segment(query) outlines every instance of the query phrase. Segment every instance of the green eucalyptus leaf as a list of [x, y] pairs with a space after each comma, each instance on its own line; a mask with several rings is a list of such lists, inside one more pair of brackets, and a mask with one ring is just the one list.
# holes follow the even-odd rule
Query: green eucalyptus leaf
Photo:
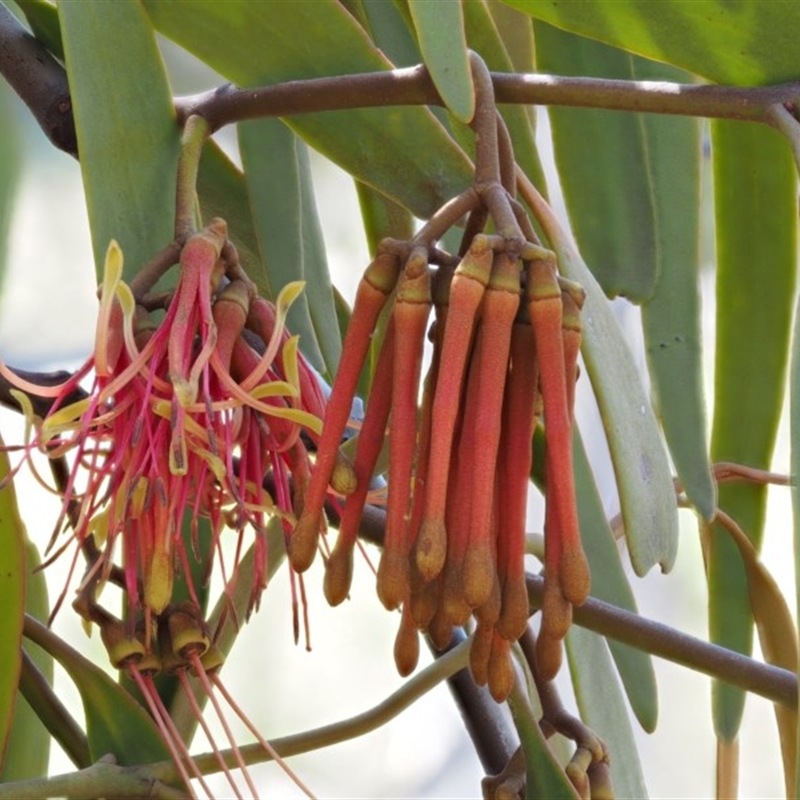
[[604, 0], [557, 2], [546, 0], [504, 0], [511, 5], [560, 28], [599, 40], [655, 60], [672, 64], [720, 83], [759, 84], [796, 80], [797, 64], [795, 56], [796, 32], [800, 26], [800, 6], [792, 0], [772, 0], [768, 2], [751, 2], [747, 0], [660, 0], [656, 2], [649, 0]]
[[527, 15], [507, 5], [501, 0], [483, 0], [493, 19], [496, 28], [511, 61], [512, 67], [510, 71], [527, 73], [534, 72], [534, 45], [532, 24]]
[[[336, 0], [318, 0], [312, 3], [254, 3], [243, 0], [230, 0], [224, 3], [185, 4], [156, 0], [144, 0], [144, 6], [158, 30], [206, 62], [211, 68], [243, 87], [296, 79], [369, 72], [389, 69], [392, 65], [374, 45], [357, 22]], [[307, 114], [286, 120], [303, 139], [359, 179], [393, 197], [422, 218], [426, 218], [450, 198], [464, 190], [471, 182], [471, 164], [430, 111], [420, 107], [394, 107]]]
[[[42, 777], [47, 774], [50, 752], [50, 733], [21, 693], [17, 695], [12, 726], [5, 753], [5, 761], [0, 772], [0, 782], [10, 782]], [[36, 569], [40, 563], [38, 549], [25, 535], [25, 612], [39, 620], [46, 620], [49, 614], [48, 592], [44, 574]], [[52, 685], [54, 669], [52, 657], [44, 651], [35, 647], [27, 647], [28, 652], [34, 665], [48, 682]]]
[[[0, 488], [0, 609], [4, 610], [0, 618], [0, 703], [0, 768], [2, 768], [12, 727], [15, 722], [15, 709], [21, 665], [21, 646], [25, 609], [26, 574], [25, 529], [19, 515], [13, 481]], [[10, 474], [9, 456], [0, 440], [0, 480], [5, 480]]]
[[168, 760], [170, 755], [153, 720], [135, 700], [103, 671], [38, 622], [29, 619], [26, 625], [26, 637], [44, 649], [63, 667], [78, 689], [83, 703], [91, 758], [93, 762], [108, 754], [113, 754], [118, 764], [125, 766]]
[[363, 0], [364, 9], [368, 24], [364, 27], [371, 35], [374, 42], [391, 62], [397, 67], [404, 67], [413, 66], [422, 62], [420, 50], [406, 19], [395, 3], [384, 0]]
[[[769, 469], [783, 403], [797, 266], [797, 207], [795, 169], [789, 148], [778, 133], [759, 126], [727, 121], [712, 122], [712, 147], [717, 245], [715, 399], [711, 444], [712, 461], [732, 461], [753, 467]], [[739, 652], [749, 653], [752, 645], [753, 618], [748, 598], [745, 569], [740, 554], [725, 531], [713, 525], [708, 530], [709, 627], [712, 641]], [[758, 550], [761, 544], [766, 504], [766, 487], [742, 482], [733, 482], [720, 485], [718, 505], [740, 525]], [[715, 731], [725, 740], [733, 739], [739, 729], [745, 692], [715, 681], [713, 695]]]
[[63, 61], [64, 55], [58, 11], [56, 5], [48, 0], [16, 0], [16, 3], [22, 11], [35, 37], [54, 55]]
[[[582, 541], [592, 574], [592, 596], [637, 614], [636, 601], [620, 558], [616, 542], [606, 518], [601, 500], [580, 434], [576, 432], [573, 451], [577, 504]], [[633, 712], [643, 729], [648, 732], [655, 730], [658, 713], [658, 697], [654, 666], [650, 654], [609, 638], [608, 644]], [[594, 666], [594, 661], [588, 660], [578, 663]]]
[[[594, 275], [608, 296], [621, 295], [640, 303], [652, 295], [658, 276], [655, 211], [647, 133], [641, 114], [626, 114], [600, 109], [553, 108], [549, 109], [556, 165], [575, 238]], [[564, 75], [634, 79], [634, 57], [623, 51], [536, 21], [534, 25], [537, 70]]]
[[[710, 519], [716, 511], [716, 486], [711, 474], [708, 446], [708, 429], [703, 381], [703, 342], [700, 279], [700, 199], [702, 148], [700, 122], [689, 118], [643, 114], [642, 120], [647, 143], [649, 174], [655, 208], [658, 278], [652, 295], [642, 306], [642, 327], [655, 404], [678, 477], [690, 502], [702, 517]], [[637, 80], [661, 79], [686, 80], [678, 71], [640, 59], [633, 59]]]
[[[790, 401], [789, 406], [790, 428], [790, 463], [789, 468], [792, 475], [800, 475], [800, 299], [798, 299], [794, 315], [794, 325], [792, 335], [790, 377]], [[795, 480], [791, 488], [793, 519], [793, 546], [795, 575], [800, 575], [800, 487]], [[795, 609], [796, 613], [795, 619], [800, 619], [800, 581], [796, 579]], [[786, 795], [800, 797], [800, 768], [795, 777], [795, 787]], [[800, 722], [798, 722], [798, 737], [800, 740]]]
[[439, 0], [435, 3], [425, 0], [408, 0], [408, 6], [416, 31], [424, 62], [438, 91], [449, 111], [462, 123], [470, 123], [475, 111], [475, 96], [464, 28], [464, 16], [461, 0]]
[[569, 232], [563, 228], [547, 204], [533, 190], [527, 193], [536, 217], [557, 255], [559, 268], [565, 276], [579, 283], [586, 292], [586, 301], [582, 311], [583, 329], [582, 353], [603, 421], [617, 483], [626, 540], [634, 571], [641, 576], [657, 563], [666, 572], [672, 567], [677, 553], [678, 533], [677, 507], [671, 473], [652, 408], [643, 390], [632, 354], [619, 328], [607, 298], [581, 257]]
[[238, 124], [239, 145], [255, 228], [273, 296], [289, 283], [298, 280], [305, 281], [305, 290], [289, 311], [288, 324], [291, 331], [299, 335], [304, 354], [319, 371], [330, 376], [335, 374], [341, 352], [341, 338], [334, 306], [331, 281], [320, 223], [318, 218], [307, 149], [303, 142], [279, 119], [265, 119]]
[[67, 70], [71, 90], [81, 166], [98, 279], [102, 276], [105, 255], [110, 239], [117, 239], [125, 256], [124, 279], [129, 280], [150, 257], [173, 238], [176, 169], [179, 149], [179, 130], [175, 120], [171, 95], [152, 26], [139, 3], [130, 2], [110, 3], [99, 0], [60, 3], [59, 9]]
[[572, 682], [581, 718], [606, 745], [611, 755], [610, 768], [615, 796], [623, 798], [647, 798], [648, 794], [638, 756], [638, 750], [628, 716], [624, 698], [615, 675], [609, 654], [602, 637], [592, 632], [573, 625], [567, 635], [565, 641]]

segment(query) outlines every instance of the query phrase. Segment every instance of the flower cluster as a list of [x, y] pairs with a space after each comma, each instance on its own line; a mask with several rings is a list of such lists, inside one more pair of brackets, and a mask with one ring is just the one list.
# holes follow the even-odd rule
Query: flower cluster
[[[441, 250], [418, 243], [383, 242], [359, 287], [305, 505], [290, 542], [290, 560], [297, 571], [305, 570], [313, 559], [323, 521], [322, 504], [330, 483], [336, 484], [341, 455], [338, 448], [359, 374], [379, 315], [390, 297], [394, 298], [353, 463], [354, 486], [344, 508], [338, 538], [326, 562], [325, 592], [332, 605], [341, 602], [349, 592], [355, 541], [370, 482], [388, 425], [389, 460], [385, 539], [377, 576], [377, 595], [388, 609], [403, 608], [394, 656], [401, 674], [414, 670], [418, 655], [418, 631], [427, 632], [438, 647], [447, 646], [454, 626], [462, 626], [474, 615], [477, 625], [471, 649], [472, 676], [501, 700], [509, 693], [513, 679], [509, 646], [524, 632], [529, 616], [524, 564], [526, 504], [532, 465], [532, 439], [542, 407], [546, 443], [545, 600], [536, 653], [543, 676], [554, 677], [561, 662], [561, 642], [570, 624], [573, 604], [581, 604], [589, 593], [590, 576], [579, 535], [572, 469], [572, 419], [583, 296], [581, 288], [558, 276], [554, 254], [529, 241], [518, 249], [501, 236], [478, 233], [469, 239], [462, 257], [454, 259]], [[418, 396], [426, 332], [434, 345], [418, 415]], [[428, 332], [429, 315], [435, 306], [435, 321]]]
[[[62, 487], [63, 507], [50, 549], [67, 523], [77, 544], [73, 569], [80, 550], [89, 555], [90, 565], [78, 595], [111, 579], [121, 584], [127, 598], [129, 620], [157, 617], [170, 607], [176, 571], [185, 575], [191, 600], [199, 606], [190, 562], [201, 562], [208, 576], [226, 527], [239, 537], [232, 566], [220, 561], [226, 583], [236, 577], [246, 529], [254, 532], [255, 554], [250, 608], [256, 607], [267, 576], [266, 523], [275, 514], [283, 520], [287, 537], [309, 481], [310, 460], [301, 432], [317, 439], [325, 402], [314, 375], [298, 351], [297, 340], [285, 331], [285, 313], [303, 284], [289, 284], [274, 305], [261, 298], [239, 264], [224, 221], [216, 219], [180, 247], [178, 283], [172, 293], [137, 297], [122, 279], [122, 252], [113, 241], [106, 256], [94, 354], [74, 376], [58, 386], [44, 387], [26, 381], [2, 365], [3, 375], [20, 390], [16, 395], [32, 414], [28, 395], [50, 398], [50, 409], [43, 419], [35, 419], [35, 434], [28, 447], [37, 447], [52, 458], [71, 453], [71, 469]], [[204, 518], [210, 522], [211, 544], [202, 553], [197, 522]], [[93, 383], [85, 398], [72, 402], [77, 386], [93, 372]], [[86, 615], [95, 598], [82, 597], [75, 607]]]

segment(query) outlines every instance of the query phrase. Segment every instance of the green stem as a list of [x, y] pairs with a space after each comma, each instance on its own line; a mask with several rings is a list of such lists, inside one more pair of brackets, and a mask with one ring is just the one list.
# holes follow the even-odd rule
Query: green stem
[[204, 145], [211, 133], [211, 127], [206, 119], [199, 115], [193, 114], [186, 119], [181, 144], [181, 150], [177, 175], [175, 233], [175, 239], [179, 242], [183, 242], [196, 231], [195, 215], [197, 178], [201, 153]]

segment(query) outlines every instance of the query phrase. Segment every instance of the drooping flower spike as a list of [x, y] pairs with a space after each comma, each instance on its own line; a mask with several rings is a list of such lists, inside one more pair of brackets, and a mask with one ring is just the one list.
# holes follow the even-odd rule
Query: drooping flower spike
[[[107, 578], [120, 559], [129, 610], [158, 616], [170, 603], [176, 570], [189, 576], [190, 559], [208, 558], [207, 575], [225, 525], [231, 522], [241, 538], [247, 526], [263, 546], [266, 518], [277, 514], [286, 520], [287, 536], [295, 513], [290, 482], [296, 471], [295, 497], [303, 497], [310, 472], [309, 454], [298, 444], [301, 429], [320, 434], [321, 394], [315, 393], [305, 405], [300, 387], [313, 385], [314, 376], [285, 330], [286, 311], [302, 286], [287, 285], [272, 310], [269, 326], [260, 325], [254, 336], [268, 335], [257, 352], [243, 334], [249, 319], [262, 319], [266, 305], [237, 265], [226, 262], [236, 251], [228, 246], [225, 222], [216, 219], [186, 242], [180, 252], [178, 281], [160, 321], [156, 321], [122, 281], [122, 255], [115, 243], [109, 247], [101, 289], [95, 352], [80, 374], [95, 370], [87, 398], [64, 404], [76, 385], [73, 378], [58, 386], [38, 387], [1, 365], [4, 376], [25, 392], [53, 399], [51, 409], [43, 420], [35, 421], [36, 432], [29, 445], [52, 456], [68, 453], [75, 457], [63, 493], [63, 510], [51, 546], [66, 521], [80, 547], [91, 537], [99, 556], [91, 571]], [[212, 552], [196, 554], [182, 533], [187, 526], [196, 534], [198, 518], [209, 519], [213, 534]], [[261, 545], [254, 578], [253, 606], [265, 584], [267, 554]], [[277, 484], [275, 500], [263, 487], [268, 473]], [[224, 574], [235, 575], [239, 556]], [[261, 311], [251, 316], [255, 297]]]

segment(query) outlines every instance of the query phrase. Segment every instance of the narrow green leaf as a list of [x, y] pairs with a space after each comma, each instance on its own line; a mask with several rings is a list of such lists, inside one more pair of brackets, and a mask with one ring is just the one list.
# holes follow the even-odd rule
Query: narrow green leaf
[[608, 441], [619, 493], [626, 540], [634, 570], [640, 577], [658, 562], [666, 572], [672, 567], [677, 552], [678, 534], [677, 506], [670, 469], [651, 406], [643, 390], [633, 357], [601, 288], [580, 256], [569, 232], [562, 228], [549, 206], [532, 192], [527, 192], [535, 214], [558, 258], [559, 268], [564, 275], [580, 283], [586, 292], [586, 301], [582, 312], [583, 326], [582, 353], [597, 401]]
[[119, 242], [125, 257], [125, 280], [129, 279], [156, 251], [173, 239], [176, 170], [180, 139], [169, 88], [151, 25], [139, 2], [110, 3], [99, 0], [61, 3], [59, 7], [66, 62], [74, 109], [80, 160], [98, 278], [102, 275], [105, 252], [112, 237]]
[[[642, 327], [655, 404], [678, 476], [689, 500], [703, 518], [710, 519], [716, 510], [716, 487], [711, 474], [708, 447], [708, 431], [702, 369], [703, 343], [700, 289], [700, 199], [702, 148], [700, 122], [689, 118], [643, 115], [643, 125], [647, 143], [649, 177], [654, 201], [657, 241], [658, 278], [652, 296], [642, 307]], [[686, 76], [665, 66], [634, 58], [634, 75], [638, 80], [663, 79], [686, 80]]]
[[499, 0], [485, 0], [486, 5], [494, 21], [495, 26], [511, 61], [513, 68], [509, 71], [528, 73], [534, 71], [534, 51], [533, 30], [531, 21], [524, 13], [512, 8]]
[[[797, 206], [795, 169], [788, 145], [776, 132], [754, 125], [721, 121], [712, 123], [712, 142], [717, 248], [717, 322], [715, 365], [715, 403], [711, 442], [712, 461], [732, 461], [768, 470], [783, 402], [797, 264]], [[746, 577], [740, 554], [725, 532], [711, 525], [707, 566], [709, 585], [709, 624], [712, 641], [739, 652], [749, 653], [752, 645], [753, 620], [746, 588]], [[720, 485], [718, 506], [736, 521], [759, 550], [763, 530], [766, 495], [765, 487], [739, 482]], [[713, 695], [715, 730], [726, 741], [734, 738], [739, 728], [745, 693], [715, 681]]]
[[539, 724], [532, 711], [529, 699], [522, 690], [521, 683], [517, 680], [507, 701], [519, 736], [524, 757], [526, 779], [525, 796], [534, 800], [538, 798], [542, 800], [575, 800], [577, 794], [546, 740]]
[[330, 277], [320, 223], [317, 214], [307, 147], [280, 119], [265, 119], [238, 124], [239, 145], [255, 228], [266, 267], [272, 295], [276, 295], [288, 283], [298, 280], [305, 281], [305, 291], [289, 312], [289, 328], [299, 336], [304, 354], [319, 371], [330, 376], [335, 374], [341, 351], [341, 335], [336, 318]]
[[64, 53], [57, 7], [48, 0], [16, 0], [16, 4], [20, 7], [35, 37], [54, 55], [63, 61]]
[[592, 632], [573, 625], [567, 635], [565, 641], [571, 678], [581, 718], [605, 743], [611, 755], [610, 767], [615, 796], [622, 798], [647, 798], [648, 794], [638, 756], [638, 750], [628, 716], [624, 698], [620, 688], [603, 638]]
[[[246, 0], [230, 0], [224, 3], [186, 4], [155, 0], [144, 0], [144, 6], [160, 32], [179, 43], [225, 77], [244, 87], [286, 80], [358, 73], [389, 69], [391, 65], [356, 21], [336, 0], [317, 0], [312, 3], [253, 3]], [[471, 180], [471, 164], [430, 111], [419, 107], [391, 107], [308, 114], [286, 120], [303, 139], [356, 177], [396, 199], [421, 218], [428, 218], [438, 207], [468, 186]]]
[[[549, 109], [556, 165], [575, 238], [594, 275], [608, 296], [622, 295], [639, 303], [652, 295], [658, 276], [654, 199], [651, 189], [648, 145], [642, 114], [626, 114], [598, 109], [553, 108]], [[623, 51], [536, 21], [534, 25], [537, 70], [564, 75], [634, 79], [634, 59]]]
[[362, 0], [368, 24], [365, 28], [371, 35], [374, 42], [391, 62], [397, 67], [404, 67], [413, 66], [422, 62], [422, 58], [419, 47], [405, 18], [395, 3], [384, 0]]
[[26, 624], [26, 637], [47, 651], [65, 669], [80, 693], [86, 717], [87, 733], [92, 761], [96, 761], [104, 755], [113, 754], [118, 764], [128, 766], [166, 760], [170, 758], [169, 752], [151, 718], [133, 698], [104, 672], [41, 624], [29, 618]]
[[[581, 536], [591, 570], [592, 582], [592, 596], [637, 614], [636, 601], [620, 558], [616, 542], [605, 515], [602, 503], [580, 435], [576, 433], [574, 444], [574, 469]], [[633, 712], [643, 729], [648, 732], [655, 730], [658, 713], [658, 697], [654, 667], [650, 655], [633, 647], [611, 639], [608, 644]], [[588, 660], [583, 665], [592, 665], [590, 671], [594, 669], [594, 661]]]
[[746, 0], [660, 0], [656, 2], [649, 0], [603, 0], [560, 2], [545, 0], [504, 0], [509, 4], [563, 29], [594, 38], [656, 60], [672, 64], [721, 83], [761, 84], [795, 80], [797, 76], [797, 63], [794, 55], [796, 32], [800, 26], [800, 6], [792, 0], [772, 0], [768, 2], [750, 2]]
[[[3, 766], [12, 725], [15, 720], [14, 714], [21, 664], [21, 645], [25, 606], [26, 563], [25, 558], [25, 530], [19, 515], [13, 482], [9, 482], [0, 491], [0, 609], [4, 610], [0, 618], [0, 718], [0, 771]], [[4, 480], [10, 473], [8, 454], [0, 440], [0, 480]]]
[[[5, 753], [5, 762], [0, 772], [0, 782], [9, 782], [44, 777], [48, 770], [51, 738], [47, 729], [24, 697], [18, 692], [12, 726]], [[25, 535], [25, 612], [39, 620], [46, 620], [49, 614], [49, 605], [46, 581], [43, 573], [36, 570], [40, 563], [39, 553], [35, 545]], [[39, 648], [31, 647], [27, 649], [35, 666], [50, 684], [53, 680], [53, 660], [51, 656]]]
[[457, 119], [464, 123], [470, 123], [475, 111], [475, 96], [465, 34], [461, 0], [439, 0], [435, 4], [425, 0], [408, 0], [409, 11], [413, 20], [424, 62], [438, 91], [446, 106]]
[[227, 222], [229, 234], [237, 249], [240, 260], [248, 275], [255, 282], [262, 296], [272, 299], [278, 295], [273, 296], [261, 255], [251, 213], [243, 174], [213, 140], [205, 145], [201, 158], [197, 184], [197, 190], [203, 219], [207, 221], [215, 217], [221, 217]]
[[[798, 638], [794, 623], [785, 598], [772, 575], [760, 560], [755, 549], [745, 535], [737, 531], [736, 542], [746, 567], [750, 603], [757, 629], [762, 652], [766, 662], [793, 672], [798, 671]], [[798, 710], [776, 703], [774, 707], [779, 733], [786, 785], [787, 797], [791, 796], [797, 779]]]
[[[790, 474], [800, 476], [800, 299], [798, 299], [794, 315], [794, 325], [792, 335], [790, 377], [790, 401], [789, 405], [790, 427]], [[795, 578], [795, 603], [796, 619], [800, 620], [800, 582], [797, 578], [800, 574], [800, 487], [797, 481], [793, 481], [791, 490], [793, 517], [793, 543]], [[795, 777], [795, 785], [786, 795], [800, 797], [800, 768]], [[800, 739], [800, 721], [798, 721], [798, 739]]]

